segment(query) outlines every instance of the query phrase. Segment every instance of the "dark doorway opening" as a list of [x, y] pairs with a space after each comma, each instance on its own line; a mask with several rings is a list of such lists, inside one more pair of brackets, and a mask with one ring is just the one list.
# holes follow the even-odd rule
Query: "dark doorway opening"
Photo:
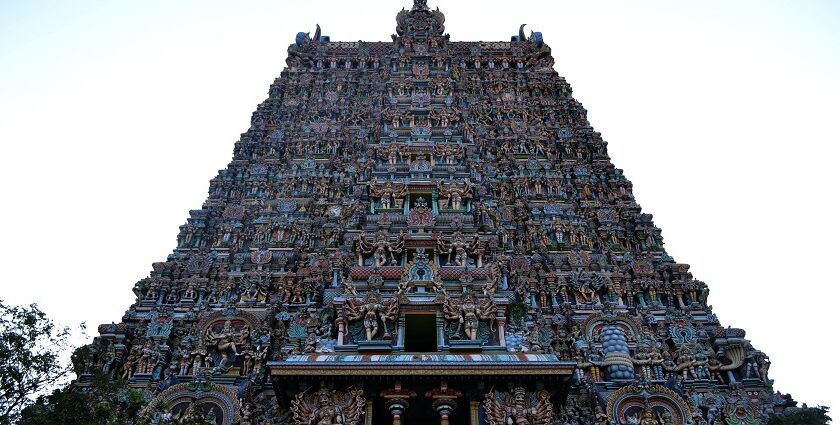
[[436, 352], [438, 348], [436, 321], [436, 317], [432, 314], [406, 314], [405, 319], [405, 344], [404, 348], [406, 352]]

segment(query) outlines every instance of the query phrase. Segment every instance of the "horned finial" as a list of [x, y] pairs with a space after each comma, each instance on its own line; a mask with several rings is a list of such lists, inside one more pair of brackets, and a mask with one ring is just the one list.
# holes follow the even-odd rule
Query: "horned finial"
[[316, 30], [312, 40], [316, 42], [320, 42], [321, 40], [321, 28], [319, 24], [316, 24]]

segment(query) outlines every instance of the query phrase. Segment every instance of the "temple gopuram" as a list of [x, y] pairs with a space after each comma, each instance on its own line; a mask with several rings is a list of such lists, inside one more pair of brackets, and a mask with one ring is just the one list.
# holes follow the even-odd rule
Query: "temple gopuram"
[[417, 0], [397, 14], [396, 32], [388, 42], [335, 42], [320, 32], [298, 34], [288, 50], [287, 65], [251, 118], [251, 126], [236, 142], [232, 161], [211, 180], [208, 198], [180, 229], [175, 250], [132, 288], [137, 298], [119, 322], [100, 326], [86, 358], [78, 360], [76, 387], [84, 390], [98, 373], [145, 392], [149, 403], [143, 413], [153, 424], [346, 425], [559, 425], [614, 424], [651, 425], [758, 424], [796, 403], [772, 390], [768, 356], [745, 339], [745, 330], [721, 325], [707, 304], [709, 288], [664, 251], [660, 230], [634, 200], [631, 182], [610, 162], [605, 141], [593, 129], [567, 81], [554, 70], [551, 50], [540, 32], [525, 33], [524, 24], [508, 42], [453, 42], [444, 31], [444, 14]]

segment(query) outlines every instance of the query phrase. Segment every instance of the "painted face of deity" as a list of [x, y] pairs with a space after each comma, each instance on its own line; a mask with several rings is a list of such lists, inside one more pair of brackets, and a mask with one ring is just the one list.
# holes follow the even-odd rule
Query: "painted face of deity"
[[321, 407], [327, 407], [331, 405], [330, 397], [328, 392], [323, 390], [318, 393], [318, 405]]

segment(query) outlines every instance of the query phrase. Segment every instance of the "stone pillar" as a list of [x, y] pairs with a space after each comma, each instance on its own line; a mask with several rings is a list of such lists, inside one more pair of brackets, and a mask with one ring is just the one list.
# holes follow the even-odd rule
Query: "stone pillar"
[[339, 345], [343, 345], [347, 342], [345, 342], [346, 322], [342, 313], [336, 322], [338, 329], [338, 333], [337, 340]]
[[385, 405], [393, 419], [392, 425], [402, 425], [401, 419], [405, 411], [409, 406], [409, 399], [416, 396], [416, 392], [402, 388], [399, 380], [395, 384], [393, 389], [384, 390], [379, 394], [385, 400]]
[[400, 347], [402, 351], [404, 351], [405, 341], [405, 314], [401, 312], [398, 318], [396, 347]]
[[442, 401], [438, 400], [433, 403], [433, 407], [437, 410], [440, 415], [440, 425], [449, 425], [449, 417], [456, 406], [456, 402], [450, 402]]
[[402, 412], [408, 407], [395, 403], [393, 403], [388, 406], [389, 410], [392, 415], [393, 420], [392, 425], [402, 425], [401, 416], [402, 418]]
[[506, 348], [506, 335], [505, 331], [506, 323], [506, 318], [503, 312], [499, 312], [496, 317], [497, 325], [497, 329], [499, 341], [499, 345]]
[[432, 399], [432, 405], [439, 414], [441, 419], [440, 425], [449, 425], [449, 418], [457, 406], [457, 399], [462, 396], [461, 392], [456, 390], [450, 389], [446, 381], [442, 381], [440, 387], [440, 388], [429, 391], [426, 394], [427, 397]]
[[480, 425], [480, 416], [479, 412], [481, 403], [477, 401], [470, 401], [470, 425]]
[[437, 335], [438, 333], [437, 340], [437, 346], [440, 351], [446, 340], [445, 337], [445, 331], [446, 323], [442, 312], [438, 311], [436, 314], [436, 321]]
[[369, 400], [366, 402], [365, 411], [365, 415], [364, 417], [365, 425], [373, 425], [373, 401]]

